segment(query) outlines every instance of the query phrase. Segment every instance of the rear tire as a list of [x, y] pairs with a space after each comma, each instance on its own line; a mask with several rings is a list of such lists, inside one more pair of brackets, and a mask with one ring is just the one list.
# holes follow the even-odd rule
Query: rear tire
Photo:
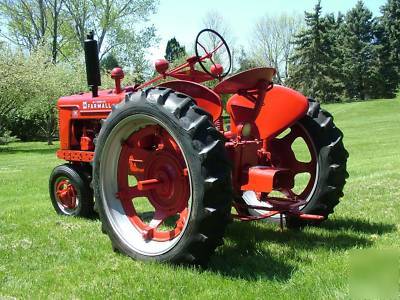
[[[327, 219], [329, 215], [334, 212], [334, 207], [339, 204], [340, 198], [344, 196], [343, 191], [347, 179], [349, 175], [346, 169], [347, 159], [349, 155], [344, 146], [343, 141], [343, 133], [335, 126], [332, 115], [321, 108], [319, 102], [309, 98], [309, 109], [307, 114], [300, 122], [309, 133], [313, 141], [318, 157], [318, 177], [314, 191], [304, 208], [301, 209], [302, 213], [309, 214], [322, 215]], [[322, 221], [313, 221], [303, 220], [292, 216], [286, 218], [286, 223], [289, 228], [298, 228], [307, 225], [318, 225]]]
[[[208, 113], [196, 106], [191, 97], [160, 87], [127, 95], [126, 99], [115, 107], [102, 126], [97, 143], [94, 161], [94, 181], [95, 193], [104, 232], [108, 234], [114, 249], [135, 259], [177, 263], [206, 264], [216, 248], [223, 243], [223, 235], [229, 221], [232, 195], [231, 186], [230, 167], [224, 145], [224, 138], [214, 127]], [[156, 127], [163, 131], [163, 137], [169, 134], [180, 149], [175, 151], [181, 154], [187, 168], [190, 196], [185, 204], [188, 211], [178, 235], [171, 238], [155, 238], [156, 232], [162, 232], [158, 227], [154, 228], [154, 236], [149, 236], [139, 225], [145, 219], [136, 212], [134, 197], [143, 197], [123, 194], [124, 199], [118, 199], [116, 194], [121, 192], [121, 183], [128, 172], [121, 167], [125, 147], [129, 143], [130, 157], [136, 158], [133, 153], [139, 153], [138, 146], [142, 141], [132, 146], [132, 138], [152, 128]], [[141, 162], [145, 166], [148, 160], [158, 148], [152, 147]], [[157, 207], [152, 218], [156, 219]], [[139, 176], [137, 180], [148, 180]], [[137, 184], [131, 188], [139, 190]], [[143, 173], [147, 173], [146, 166]], [[166, 164], [170, 160], [166, 158]]]
[[[295, 124], [291, 128], [290, 133], [281, 138], [276, 138], [271, 141], [269, 145], [272, 159], [272, 163], [275, 167], [279, 167], [294, 170], [295, 166], [293, 163], [296, 159], [294, 151], [292, 147], [297, 135], [307, 139], [309, 144], [308, 148], [311, 160], [316, 165], [310, 173], [313, 173], [309, 182], [305, 188], [300, 194], [296, 194], [299, 198], [307, 201], [307, 203], [301, 210], [302, 213], [309, 214], [321, 215], [327, 218], [329, 214], [333, 213], [334, 207], [339, 203], [339, 199], [343, 196], [343, 190], [348, 174], [346, 170], [346, 165], [348, 154], [343, 144], [343, 133], [334, 125], [332, 115], [321, 108], [319, 103], [312, 99], [309, 99], [309, 108], [307, 114]], [[286, 224], [288, 228], [298, 228], [305, 225], [317, 225], [322, 221], [314, 221], [302, 220], [295, 216], [285, 216]], [[243, 194], [242, 198], [237, 199], [238, 203], [243, 204], [268, 207], [267, 201], [261, 201], [256, 198], [255, 193], [250, 193], [247, 195]], [[264, 210], [249, 209], [238, 207], [238, 212], [242, 215], [259, 216], [266, 213]], [[279, 221], [279, 216], [270, 218]]]

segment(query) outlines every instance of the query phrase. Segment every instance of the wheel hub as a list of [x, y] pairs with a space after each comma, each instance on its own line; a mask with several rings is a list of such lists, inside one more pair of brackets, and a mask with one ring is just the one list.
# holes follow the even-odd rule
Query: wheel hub
[[159, 183], [150, 190], [148, 198], [150, 202], [156, 210], [161, 210], [167, 213], [175, 213], [181, 210], [185, 207], [188, 197], [188, 192], [185, 188], [185, 177], [183, 173], [182, 165], [176, 157], [169, 152], [164, 150], [158, 150], [150, 156], [144, 168], [145, 172], [144, 178], [151, 179], [156, 179]]
[[76, 208], [77, 203], [76, 198], [77, 197], [77, 193], [74, 187], [70, 182], [68, 179], [64, 179], [60, 181], [59, 181], [56, 186], [56, 193], [58, 201], [58, 202], [62, 204], [65, 208], [72, 209]]
[[[292, 175], [294, 184], [293, 188], [282, 187], [278, 190], [284, 197], [277, 204], [274, 200], [276, 197], [266, 194], [256, 193], [252, 191], [243, 194], [242, 198], [246, 205], [261, 207], [258, 209], [248, 209], [249, 215], [257, 216], [264, 215], [269, 209], [274, 210], [280, 210], [278, 207], [284, 203], [286, 199], [300, 203], [299, 208], [301, 210], [307, 202], [312, 194], [316, 182], [318, 169], [317, 162], [317, 155], [311, 138], [306, 131], [303, 126], [299, 124], [295, 124], [290, 129], [289, 133], [282, 137], [271, 140], [269, 144], [269, 149], [272, 154], [272, 165], [278, 168], [282, 168], [290, 170]], [[310, 156], [310, 160], [306, 162], [300, 161], [296, 158], [296, 152], [300, 150], [307, 151]], [[309, 173], [309, 179], [301, 185], [296, 185], [296, 174]], [[302, 149], [293, 149], [293, 145], [296, 139], [300, 139], [301, 143]], [[272, 218], [280, 219], [280, 214]], [[266, 210], [260, 208], [265, 206]]]
[[[190, 187], [187, 169], [181, 150], [171, 135], [159, 125], [151, 125], [132, 133], [127, 140], [123, 143], [118, 165], [118, 190], [117, 197], [121, 200], [123, 208], [130, 221], [141, 233], [145, 240], [168, 241], [176, 237], [182, 232], [188, 216], [188, 202], [190, 195]], [[146, 222], [135, 205], [135, 198], [141, 198], [146, 197], [154, 210], [151, 222]], [[176, 216], [173, 229], [161, 229], [160, 225], [170, 218]], [[137, 180], [136, 186], [129, 186], [128, 175], [134, 175]]]

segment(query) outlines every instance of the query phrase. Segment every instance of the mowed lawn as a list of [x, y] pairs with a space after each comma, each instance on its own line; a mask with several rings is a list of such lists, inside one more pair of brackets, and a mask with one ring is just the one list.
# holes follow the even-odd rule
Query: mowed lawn
[[400, 249], [400, 100], [380, 100], [361, 103], [338, 104], [324, 106], [335, 116], [335, 121], [345, 134], [345, 144], [350, 154], [348, 164], [349, 178], [345, 190], [345, 196], [337, 207], [334, 215], [319, 228], [306, 228], [301, 231], [280, 230], [277, 225], [266, 222], [246, 223], [234, 222], [228, 229], [224, 246], [220, 247], [206, 270], [162, 264], [138, 262], [112, 251], [108, 237], [101, 233], [99, 220], [91, 220], [67, 218], [56, 215], [50, 203], [48, 192], [48, 178], [52, 169], [63, 162], [56, 159], [55, 154], [58, 145], [49, 147], [44, 143], [16, 143], [0, 147], [0, 299], [9, 297], [24, 298], [133, 298], [152, 299], [156, 298], [217, 299], [221, 298], [242, 299], [268, 298], [289, 299], [349, 299], [349, 256], [358, 249]]

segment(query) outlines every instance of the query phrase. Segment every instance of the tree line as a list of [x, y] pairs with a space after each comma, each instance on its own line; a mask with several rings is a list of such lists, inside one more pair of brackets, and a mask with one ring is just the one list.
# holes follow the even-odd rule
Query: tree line
[[[394, 97], [400, 85], [400, 0], [389, 0], [381, 8], [381, 16], [374, 16], [361, 0], [345, 14], [339, 13], [335, 15], [331, 13], [323, 15], [321, 1], [318, 1], [313, 11], [305, 13], [304, 22], [295, 17], [286, 15], [266, 18], [257, 23], [254, 30], [253, 49], [247, 53], [243, 51], [239, 60], [240, 69], [246, 69], [253, 66], [270, 65], [278, 70], [276, 80], [322, 102], [335, 102]], [[276, 38], [272, 38], [267, 32], [272, 32]], [[300, 32], [293, 31], [300, 27]]]
[[95, 36], [98, 41], [101, 60], [109, 55], [117, 58], [120, 63], [133, 68], [140, 72], [149, 67], [145, 57], [145, 50], [156, 42], [154, 25], [147, 24], [149, 16], [156, 12], [158, 1], [154, 0], [0, 0], [0, 17], [3, 21], [4, 28], [0, 33], [1, 38], [16, 47], [27, 50], [31, 53], [36, 50], [44, 48], [48, 49], [53, 63], [64, 61], [81, 54], [84, 41], [88, 32], [94, 30]]
[[324, 101], [340, 101], [344, 99], [357, 100], [363, 100], [373, 98], [386, 98], [394, 96], [400, 83], [399, 69], [400, 65], [400, 0], [389, 0], [381, 9], [382, 15], [374, 18], [371, 11], [367, 9], [362, 1], [358, 1], [355, 7], [344, 15], [340, 14], [336, 16], [329, 14], [322, 17], [320, 1], [315, 7], [314, 11], [305, 15], [306, 28], [297, 35], [294, 40], [295, 50], [294, 54], [291, 58], [291, 71], [287, 84], [301, 90], [306, 94]]
[[[394, 97], [398, 91], [400, 83], [400, 0], [388, 0], [380, 9], [381, 14], [376, 16], [366, 7], [363, 1], [359, 0], [354, 7], [344, 14], [340, 12], [336, 14], [330, 13], [323, 15], [321, 1], [319, 0], [312, 11], [304, 13], [304, 16], [296, 14], [267, 15], [258, 19], [254, 24], [247, 48], [228, 43], [232, 49], [234, 60], [234, 72], [243, 71], [253, 67], [264, 66], [273, 66], [277, 71], [274, 82], [291, 87], [322, 102], [337, 102]], [[233, 41], [232, 34], [222, 15], [217, 12], [210, 12], [203, 21], [204, 26], [223, 33], [229, 41]], [[166, 58], [173, 61], [181, 61], [181, 57], [187, 53], [174, 37], [168, 42]]]
[[[83, 57], [83, 43], [88, 32], [94, 29], [95, 37], [98, 41], [102, 68], [105, 73], [117, 65], [124, 65], [126, 72], [126, 82], [142, 81], [151, 67], [146, 57], [147, 49], [157, 42], [154, 26], [148, 22], [149, 17], [156, 12], [158, 1], [154, 0], [0, 0], [0, 144], [10, 141], [15, 136], [24, 141], [46, 137], [50, 145], [57, 128], [57, 118], [56, 101], [61, 96], [79, 92], [87, 89], [86, 84]], [[103, 76], [103, 88], [113, 85], [108, 76]]]
[[[21, 139], [29, 139], [46, 136], [50, 144], [56, 128], [57, 120], [56, 101], [60, 96], [75, 93], [86, 89], [82, 47], [86, 32], [94, 28], [96, 38], [99, 42], [102, 69], [104, 73], [119, 65], [123, 65], [126, 72], [126, 83], [140, 82], [155, 73], [146, 56], [149, 47], [158, 43], [155, 27], [147, 21], [157, 11], [158, 0], [0, 0], [0, 143], [14, 135]], [[302, 15], [296, 14], [267, 15], [257, 20], [254, 24], [247, 48], [236, 45], [234, 35], [220, 13], [211, 10], [203, 19], [202, 26], [219, 31], [231, 45], [235, 72], [258, 66], [271, 66], [277, 69], [276, 83], [287, 85], [323, 102], [334, 102], [394, 97], [398, 89], [400, 77], [400, 0], [388, 0], [381, 8], [381, 14], [375, 17], [361, 0], [350, 10], [344, 14], [323, 14], [320, 0], [313, 10]], [[167, 44], [165, 56], [173, 66], [183, 61], [187, 50], [173, 37]], [[103, 88], [113, 84], [108, 76], [103, 76]]]

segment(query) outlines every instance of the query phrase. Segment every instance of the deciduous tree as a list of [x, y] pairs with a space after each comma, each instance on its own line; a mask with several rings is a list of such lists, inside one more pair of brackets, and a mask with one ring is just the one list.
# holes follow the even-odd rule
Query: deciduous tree
[[295, 36], [303, 26], [303, 22], [300, 15], [294, 15], [282, 14], [277, 16], [267, 15], [260, 19], [254, 26], [251, 44], [251, 54], [257, 65], [264, 66], [272, 66], [278, 71], [276, 76], [279, 83], [283, 83], [288, 76], [289, 59], [292, 55], [294, 50], [294, 45], [293, 41]]
[[77, 50], [79, 45], [83, 46], [83, 42], [89, 30], [94, 30], [99, 44], [100, 55], [101, 59], [112, 50], [118, 59], [133, 68], [143, 69], [143, 64], [145, 55], [144, 50], [155, 42], [155, 28], [147, 22], [149, 16], [155, 12], [158, 0], [21, 0], [0, 0], [0, 14], [5, 19], [7, 31], [2, 32], [2, 36], [17, 45], [32, 51], [43, 45], [48, 46], [51, 50], [53, 62], [57, 62], [59, 56], [68, 57], [82, 51], [82, 49]]

